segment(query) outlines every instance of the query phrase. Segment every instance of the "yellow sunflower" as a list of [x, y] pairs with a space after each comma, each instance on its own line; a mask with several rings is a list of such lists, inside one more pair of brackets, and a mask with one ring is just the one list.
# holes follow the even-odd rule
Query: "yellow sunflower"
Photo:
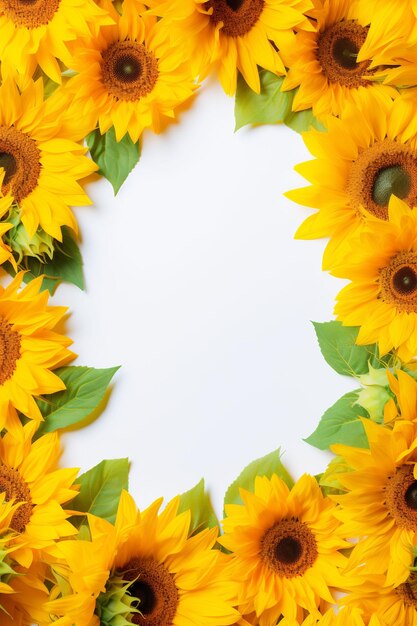
[[74, 54], [70, 65], [78, 74], [69, 80], [64, 91], [74, 100], [74, 114], [81, 117], [94, 115], [102, 135], [113, 125], [118, 142], [128, 132], [132, 140], [136, 143], [144, 128], [150, 128], [155, 132], [160, 132], [166, 122], [175, 119], [175, 110], [192, 96], [197, 86], [191, 72], [187, 57], [179, 47], [172, 45], [169, 32], [164, 23], [148, 16], [144, 19], [140, 16], [144, 6], [135, 0], [124, 0], [121, 15], [117, 13], [111, 2], [105, 5], [116, 22], [114, 26], [102, 27], [95, 38], [73, 46]]
[[100, 25], [112, 23], [107, 13], [92, 0], [32, 0], [28, 2], [21, 0], [0, 0], [0, 51], [1, 71], [3, 79], [11, 76], [32, 77], [37, 64], [56, 83], [61, 83], [61, 69], [58, 60], [68, 63], [68, 42], [88, 36], [95, 31]]
[[[324, 615], [319, 617], [311, 615], [307, 616], [305, 620], [301, 622], [284, 619], [279, 622], [279, 626], [365, 626], [388, 626], [377, 613], [373, 614], [370, 618], [365, 618], [360, 610], [356, 608], [351, 609], [347, 608], [344, 608], [336, 614], [333, 609], [328, 610]], [[403, 624], [408, 626], [408, 622], [400, 622]]]
[[[39, 226], [54, 238], [62, 241], [61, 226], [66, 225], [77, 231], [77, 224], [69, 206], [83, 206], [91, 203], [78, 181], [87, 177], [98, 168], [91, 160], [84, 156], [86, 148], [72, 140], [72, 134], [62, 132], [60, 116], [65, 114], [61, 98], [50, 97], [47, 101], [43, 101], [43, 84], [41, 80], [35, 82], [29, 81], [24, 89], [20, 91], [12, 80], [7, 80], [0, 87], [0, 165], [5, 169], [5, 177], [3, 183], [3, 192], [9, 192], [29, 236], [33, 238]], [[84, 121], [79, 122], [73, 118], [74, 135], [78, 136], [77, 128], [80, 123], [84, 127]]]
[[352, 281], [339, 292], [334, 311], [338, 319], [346, 326], [361, 326], [356, 342], [361, 345], [378, 343], [381, 356], [395, 348], [398, 357], [406, 362], [417, 356], [417, 212], [392, 195], [389, 205], [389, 222], [375, 220], [372, 226], [372, 230], [366, 231], [359, 237], [352, 240], [349, 255], [331, 272], [335, 275]]
[[303, 608], [316, 615], [320, 601], [334, 602], [329, 587], [342, 586], [342, 579], [337, 568], [345, 566], [346, 560], [338, 550], [348, 545], [341, 537], [332, 502], [324, 497], [315, 479], [305, 474], [290, 491], [281, 479], [274, 475], [269, 479], [265, 477], [256, 477], [254, 493], [240, 490], [244, 505], [226, 505], [226, 518], [223, 523], [225, 534], [219, 539], [220, 543], [233, 553], [232, 570], [233, 578], [239, 582], [239, 609], [243, 615], [255, 611], [260, 626], [274, 626], [281, 614], [289, 620], [300, 618]]
[[386, 373], [390, 389], [395, 398], [390, 398], [384, 408], [384, 423], [387, 425], [392, 425], [396, 419], [408, 420], [417, 422], [417, 381], [409, 374], [402, 370], [395, 371], [395, 376], [387, 369]]
[[78, 489], [73, 483], [79, 470], [72, 468], [56, 469], [61, 452], [59, 439], [57, 433], [46, 434], [33, 442], [37, 425], [32, 421], [24, 426], [6, 433], [0, 440], [0, 493], [5, 494], [5, 500], [19, 505], [12, 517], [9, 528], [15, 533], [9, 543], [13, 550], [13, 559], [23, 566], [28, 567], [41, 556], [42, 552], [54, 546], [57, 539], [74, 535], [77, 531], [67, 520], [69, 515], [64, 511], [61, 505], [73, 499], [77, 494]]
[[368, 60], [357, 64], [357, 56], [366, 39], [368, 31], [365, 20], [360, 19], [357, 9], [357, 0], [322, 0], [314, 14], [317, 21], [317, 30], [310, 32], [300, 32], [283, 44], [280, 53], [288, 72], [282, 86], [283, 91], [299, 88], [293, 100], [293, 111], [299, 111], [311, 108], [316, 118], [325, 122], [329, 114], [337, 115], [341, 114], [348, 103], [364, 109], [372, 109], [387, 105], [398, 93], [395, 89], [372, 80], [373, 71]]
[[343, 598], [343, 602], [351, 606], [358, 607], [367, 615], [377, 611], [384, 621], [385, 626], [396, 626], [400, 625], [409, 626], [417, 626], [417, 574], [411, 571], [408, 578], [402, 583], [397, 586], [390, 585], [386, 587], [384, 576], [379, 574], [357, 577], [355, 584], [353, 584], [349, 594]]
[[76, 356], [67, 348], [73, 341], [53, 330], [66, 312], [66, 307], [48, 306], [48, 291], [40, 292], [42, 277], [36, 279], [20, 290], [24, 273], [19, 273], [6, 288], [0, 287], [0, 428], [16, 426], [17, 419], [15, 415], [16, 409], [28, 417], [38, 420], [43, 419], [34, 398], [44, 394], [50, 394], [65, 388], [64, 382], [50, 370], [66, 364]]
[[386, 575], [386, 585], [399, 585], [407, 580], [413, 560], [413, 545], [417, 545], [417, 425], [409, 421], [397, 421], [392, 430], [364, 418], [363, 422], [369, 442], [369, 449], [356, 448], [342, 445], [331, 446], [333, 451], [344, 458], [353, 471], [337, 474], [337, 480], [348, 492], [332, 497], [341, 505], [336, 514], [343, 523], [343, 531], [346, 536], [359, 538], [358, 543], [354, 545], [346, 571], [357, 573]]
[[169, 20], [174, 39], [187, 47], [189, 56], [192, 60], [194, 73], [202, 78], [206, 75], [211, 64], [215, 65], [221, 83], [226, 93], [233, 96], [236, 88], [238, 69], [250, 87], [259, 94], [260, 88], [258, 66], [279, 74], [284, 74], [285, 70], [277, 50], [294, 28], [310, 31], [315, 29], [305, 15], [313, 8], [312, 0], [150, 0], [149, 3], [154, 13]]
[[236, 598], [236, 585], [228, 575], [229, 558], [214, 547], [218, 530], [204, 530], [190, 537], [190, 510], [178, 515], [179, 497], [173, 499], [158, 516], [161, 499], [142, 512], [138, 511], [130, 495], [124, 491], [121, 496], [115, 526], [99, 518], [88, 515], [91, 541], [63, 541], [58, 544], [56, 553], [60, 555], [62, 561], [54, 566], [60, 580], [65, 581], [61, 590], [58, 586], [51, 591], [51, 600], [45, 607], [55, 618], [55, 626], [97, 626], [117, 614], [131, 624], [159, 626], [222, 626], [236, 624], [240, 614], [233, 608]]
[[370, 67], [384, 66], [380, 73], [388, 82], [401, 86], [417, 84], [417, 69], [415, 65], [417, 58], [415, 49], [417, 42], [417, 0], [410, 0], [400, 3], [395, 0], [361, 0], [358, 4], [358, 10], [365, 23], [369, 24], [369, 30], [367, 38], [358, 55], [358, 62], [370, 61]]
[[29, 569], [16, 566], [9, 582], [10, 592], [5, 595], [0, 591], [0, 620], [2, 626], [32, 626], [34, 623], [39, 624], [46, 624], [50, 623], [49, 615], [44, 607], [45, 603], [48, 599], [48, 591], [44, 583], [44, 578], [42, 574], [42, 568], [38, 568], [36, 564]]
[[417, 206], [417, 122], [414, 106], [399, 100], [385, 108], [363, 109], [359, 119], [356, 109], [349, 107], [341, 119], [333, 118], [328, 120], [328, 132], [321, 132], [312, 130], [303, 134], [304, 141], [315, 159], [298, 165], [295, 169], [311, 183], [309, 187], [293, 190], [285, 194], [296, 203], [319, 209], [316, 213], [308, 217], [296, 233], [296, 237], [306, 239], [325, 237], [331, 238], [324, 255], [323, 265], [326, 270], [340, 262], [346, 254], [352, 237], [361, 233], [371, 217], [387, 221], [389, 199], [393, 193], [412, 206]]

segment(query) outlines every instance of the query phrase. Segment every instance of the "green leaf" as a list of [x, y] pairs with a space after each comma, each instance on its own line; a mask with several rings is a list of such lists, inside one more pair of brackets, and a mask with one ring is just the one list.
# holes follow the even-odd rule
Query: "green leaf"
[[280, 448], [263, 457], [253, 461], [244, 469], [238, 477], [229, 487], [226, 492], [224, 500], [224, 504], [241, 504], [242, 500], [238, 489], [242, 488], [253, 493], [255, 481], [256, 476], [267, 476], [269, 479], [273, 474], [277, 474], [287, 485], [290, 489], [294, 484], [294, 482], [281, 462], [280, 457]]
[[291, 111], [285, 116], [284, 122], [287, 126], [299, 133], [309, 130], [312, 127], [318, 130], [322, 131], [326, 130], [324, 125], [319, 122], [314, 116], [312, 109], [309, 109], [301, 111], [295, 112]]
[[343, 326], [341, 322], [335, 321], [321, 323], [313, 322], [321, 351], [326, 361], [337, 373], [354, 377], [368, 373], [369, 369], [369, 362], [373, 366], [381, 368], [387, 366], [392, 358], [390, 354], [381, 358], [376, 344], [359, 346], [355, 344], [359, 331], [359, 327]]
[[211, 503], [210, 498], [205, 489], [204, 479], [201, 479], [194, 487], [180, 496], [180, 503], [178, 511], [180, 513], [190, 508], [191, 514], [190, 535], [200, 531], [206, 528], [210, 528], [220, 525]]
[[283, 122], [287, 114], [291, 111], [292, 97], [292, 92], [281, 92], [280, 89], [283, 81], [283, 77], [279, 77], [272, 73], [266, 70], [261, 70], [260, 75], [261, 90], [260, 94], [255, 93], [247, 84], [240, 74], [238, 79], [235, 103], [235, 130], [249, 124], [263, 124]]
[[87, 143], [92, 159], [99, 167], [99, 174], [103, 175], [112, 185], [114, 190], [114, 195], [116, 195], [127, 177], [139, 160], [140, 152], [140, 145], [138, 140], [135, 144], [132, 140], [127, 132], [118, 143], [116, 139], [114, 127], [112, 127], [102, 136], [98, 129], [89, 134], [86, 139]]
[[293, 102], [297, 89], [286, 91], [281, 91], [281, 86], [285, 78], [266, 70], [261, 70], [259, 74], [261, 86], [259, 95], [249, 87], [240, 74], [238, 79], [235, 103], [235, 131], [248, 124], [266, 124], [283, 123], [299, 133], [310, 129], [311, 125], [318, 130], [325, 130], [324, 126], [314, 117], [312, 109], [296, 112], [292, 111]]
[[332, 445], [337, 443], [362, 448], [369, 448], [366, 434], [360, 417], [368, 417], [367, 412], [357, 403], [360, 390], [347, 393], [343, 396], [331, 407], [324, 413], [317, 428], [305, 441], [311, 445], [321, 450], [327, 449]]
[[[71, 509], [85, 513], [91, 513], [114, 524], [121, 492], [124, 489], [128, 490], [128, 483], [129, 463], [127, 458], [112, 460], [104, 460], [97, 465], [80, 476], [75, 483], [80, 485], [80, 491], [71, 504]], [[86, 517], [76, 516], [70, 519], [77, 527], [81, 526]]]
[[84, 420], [98, 407], [104, 396], [107, 388], [118, 367], [99, 369], [77, 366], [69, 366], [56, 369], [54, 373], [65, 383], [67, 389], [48, 395], [46, 399], [36, 401], [45, 420], [40, 426], [37, 432], [37, 436], [76, 424]]
[[[83, 263], [80, 251], [77, 243], [71, 231], [68, 227], [62, 227], [63, 240], [62, 242], [55, 241], [55, 248], [52, 260], [47, 258], [44, 262], [35, 257], [25, 256], [19, 268], [25, 270], [24, 281], [27, 283], [41, 275], [45, 275], [42, 285], [42, 290], [49, 290], [52, 295], [61, 282], [67, 282], [75, 285], [82, 290], [84, 289]], [[4, 266], [10, 275], [14, 276], [15, 272], [9, 263]]]

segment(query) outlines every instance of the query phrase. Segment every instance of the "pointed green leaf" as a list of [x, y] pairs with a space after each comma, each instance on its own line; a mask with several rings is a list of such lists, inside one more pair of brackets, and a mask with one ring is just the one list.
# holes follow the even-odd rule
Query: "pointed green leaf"
[[318, 130], [322, 131], [326, 130], [324, 125], [319, 122], [315, 117], [311, 109], [295, 112], [291, 111], [285, 116], [284, 123], [293, 130], [299, 133], [301, 133], [308, 130], [312, 127]]
[[266, 124], [283, 122], [287, 114], [291, 111], [292, 97], [292, 92], [281, 92], [280, 89], [283, 81], [283, 77], [279, 77], [272, 73], [266, 70], [261, 70], [260, 74], [261, 90], [260, 94], [255, 93], [247, 84], [241, 75], [239, 75], [235, 101], [235, 131], [248, 124]]
[[[49, 290], [52, 295], [61, 282], [67, 282], [75, 285], [82, 290], [84, 289], [83, 263], [80, 251], [77, 243], [71, 230], [64, 226], [62, 229], [63, 239], [62, 243], [55, 240], [55, 249], [52, 259], [46, 258], [44, 262], [35, 257], [25, 256], [19, 268], [25, 270], [24, 281], [27, 283], [41, 275], [45, 275], [42, 285], [42, 290]], [[10, 264], [6, 264], [5, 268], [13, 277], [15, 273]]]
[[100, 369], [77, 366], [69, 366], [54, 370], [55, 374], [60, 377], [66, 385], [66, 389], [49, 395], [42, 400], [37, 401], [38, 405], [45, 420], [38, 429], [37, 436], [76, 424], [84, 420], [97, 408], [104, 397], [107, 388], [112, 378], [119, 367]]
[[191, 514], [190, 535], [200, 531], [206, 528], [210, 528], [220, 525], [211, 503], [210, 498], [205, 489], [204, 479], [201, 479], [194, 487], [180, 496], [180, 503], [178, 511], [180, 513], [190, 508]]
[[376, 367], [386, 367], [393, 355], [387, 355], [382, 358], [379, 355], [377, 344], [367, 345], [356, 345], [356, 341], [359, 331], [359, 327], [344, 326], [338, 321], [331, 321], [322, 323], [313, 322], [320, 348], [324, 357], [327, 362], [337, 373], [354, 377], [368, 373], [369, 369], [369, 363]]
[[324, 413], [317, 428], [305, 441], [311, 445], [321, 450], [327, 449], [332, 445], [337, 443], [356, 447], [365, 448], [369, 447], [365, 431], [360, 417], [368, 417], [367, 412], [357, 403], [360, 390], [347, 393], [343, 396], [331, 407]]
[[[97, 465], [80, 476], [75, 483], [80, 485], [80, 491], [71, 504], [71, 509], [85, 513], [91, 513], [114, 524], [120, 497], [122, 489], [128, 490], [128, 483], [129, 463], [127, 458], [112, 460], [104, 460]], [[71, 520], [78, 528], [86, 519], [82, 516], [75, 516]]]
[[112, 127], [102, 136], [98, 129], [89, 134], [86, 139], [92, 160], [99, 166], [99, 173], [105, 177], [112, 185], [116, 195], [129, 174], [135, 166], [139, 160], [140, 154], [140, 145], [138, 140], [135, 144], [132, 140], [127, 132], [119, 142], [116, 141], [114, 127]]
[[267, 476], [269, 479], [273, 474], [277, 474], [287, 485], [291, 489], [294, 483], [291, 477], [280, 460], [280, 448], [263, 457], [252, 462], [244, 469], [238, 477], [229, 487], [226, 492], [224, 500], [224, 504], [241, 504], [242, 501], [239, 490], [241, 488], [253, 492], [255, 483], [256, 476]]

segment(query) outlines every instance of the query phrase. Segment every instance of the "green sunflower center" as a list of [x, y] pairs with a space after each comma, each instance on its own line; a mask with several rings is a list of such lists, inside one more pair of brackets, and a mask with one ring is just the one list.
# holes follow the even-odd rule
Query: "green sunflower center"
[[413, 465], [405, 465], [397, 468], [394, 474], [389, 476], [385, 488], [385, 505], [388, 510], [389, 514], [395, 521], [397, 526], [409, 530], [413, 531], [417, 530], [417, 482], [414, 477], [413, 470]]
[[0, 167], [3, 167], [5, 174], [3, 185], [3, 192], [7, 192], [10, 186], [15, 199], [18, 203], [28, 196], [37, 186], [41, 169], [40, 160], [40, 152], [34, 139], [12, 127], [0, 127]]
[[381, 297], [383, 301], [396, 306], [399, 311], [412, 312], [417, 312], [417, 253], [411, 252], [401, 252], [390, 260], [387, 266], [380, 270], [380, 277]]
[[412, 206], [417, 205], [417, 154], [408, 145], [388, 139], [384, 139], [361, 151], [351, 166], [347, 184], [347, 191], [351, 204], [357, 208], [360, 215], [360, 207], [364, 207], [369, 212], [380, 219], [388, 220], [388, 205], [392, 193]]
[[412, 183], [411, 176], [402, 165], [392, 165], [394, 166], [383, 167], [378, 171], [375, 177], [372, 189], [372, 198], [375, 203], [380, 206], [387, 206], [392, 193], [401, 199], [406, 198], [410, 192]]
[[142, 626], [164, 626], [171, 625], [176, 614], [179, 598], [173, 575], [160, 563], [151, 558], [146, 559], [134, 558], [117, 571], [118, 576], [122, 576], [125, 581], [132, 581], [128, 588], [129, 594], [138, 600], [132, 603], [132, 607], [139, 612], [131, 614], [131, 623]]
[[316, 539], [310, 529], [305, 523], [295, 519], [283, 519], [267, 530], [263, 536], [260, 543], [260, 556], [262, 561], [277, 574], [286, 578], [292, 578], [301, 575], [314, 564], [318, 555]]
[[30, 29], [34, 29], [47, 24], [51, 21], [60, 5], [60, 0], [3, 0], [2, 7], [5, 13], [17, 26], [21, 26]]
[[221, 33], [229, 37], [240, 37], [248, 33], [257, 23], [262, 13], [265, 4], [264, 0], [209, 0], [203, 4], [206, 10], [213, 10], [210, 17], [212, 22], [216, 25], [221, 22], [223, 23]]
[[146, 49], [144, 45], [133, 41], [126, 40], [115, 42], [102, 52], [102, 61], [101, 66], [103, 82], [109, 93], [119, 100], [130, 101], [137, 101], [151, 93], [155, 86], [158, 78], [158, 62], [155, 56]]
[[368, 87], [372, 83], [364, 77], [372, 73], [369, 69], [370, 61], [357, 63], [357, 55], [367, 36], [368, 30], [353, 20], [342, 20], [332, 25], [320, 34], [317, 41], [317, 57], [323, 73], [331, 83], [337, 83], [348, 88]]
[[17, 469], [12, 468], [0, 463], [0, 492], [4, 493], [7, 501], [13, 500], [17, 503], [21, 503], [13, 515], [11, 523], [11, 529], [17, 532], [22, 533], [30, 519], [32, 512], [32, 507], [31, 495], [29, 487], [20, 474]]
[[0, 317], [0, 385], [3, 385], [7, 380], [11, 378], [16, 367], [17, 360], [20, 358], [21, 338], [20, 334], [13, 329], [12, 325], [7, 322], [4, 318]]

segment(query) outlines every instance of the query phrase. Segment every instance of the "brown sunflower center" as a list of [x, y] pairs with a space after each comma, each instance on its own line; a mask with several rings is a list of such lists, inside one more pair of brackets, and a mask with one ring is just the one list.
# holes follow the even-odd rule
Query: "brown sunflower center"
[[377, 217], [384, 220], [388, 220], [388, 204], [392, 193], [412, 206], [417, 205], [417, 153], [408, 146], [391, 140], [386, 139], [362, 151], [352, 164], [347, 184], [347, 191], [352, 203], [357, 209], [361, 206]]
[[7, 192], [10, 186], [13, 195], [17, 202], [21, 201], [25, 198], [36, 188], [41, 169], [40, 160], [40, 153], [35, 141], [30, 137], [24, 133], [19, 131], [12, 127], [0, 127], [0, 167], [3, 167], [5, 174], [3, 185], [3, 192]]
[[368, 30], [352, 20], [344, 20], [334, 24], [320, 34], [317, 43], [317, 58], [324, 74], [331, 83], [337, 83], [345, 86], [349, 88], [356, 88], [360, 86], [369, 86], [370, 82], [364, 77], [373, 72], [368, 69], [371, 61], [356, 62], [358, 53], [366, 38]]
[[113, 43], [102, 52], [102, 61], [101, 65], [103, 82], [109, 93], [119, 100], [130, 101], [136, 101], [152, 92], [158, 77], [158, 61], [152, 53], [146, 50], [145, 46], [134, 41], [125, 40]]
[[120, 572], [126, 581], [133, 581], [129, 588], [129, 594], [138, 599], [138, 603], [133, 603], [132, 607], [138, 609], [139, 613], [133, 613], [130, 619], [132, 623], [142, 626], [171, 626], [177, 610], [179, 595], [172, 574], [160, 563], [151, 558], [146, 559], [134, 558], [121, 568]]
[[405, 465], [396, 469], [395, 473], [389, 476], [385, 489], [385, 504], [391, 516], [399, 527], [409, 530], [417, 530], [417, 482], [414, 477], [412, 465]]
[[3, 0], [2, 7], [5, 13], [16, 25], [25, 27], [29, 29], [34, 29], [47, 24], [51, 21], [55, 13], [59, 9], [60, 0]]
[[417, 573], [412, 572], [406, 582], [401, 584], [397, 587], [395, 589], [396, 594], [399, 596], [406, 606], [409, 606], [417, 609]]
[[261, 540], [260, 545], [260, 557], [274, 572], [283, 577], [290, 578], [302, 575], [305, 571], [313, 565], [318, 555], [317, 544], [313, 534], [306, 524], [295, 519], [283, 519], [266, 531]]
[[230, 37], [240, 37], [248, 33], [255, 25], [258, 21], [264, 8], [265, 0], [210, 0], [204, 3], [205, 10], [212, 9], [211, 20], [214, 24], [223, 23], [222, 33]]
[[2, 385], [12, 376], [16, 366], [16, 362], [20, 357], [21, 337], [6, 320], [0, 317], [0, 385]]
[[32, 505], [30, 489], [17, 470], [0, 463], [0, 493], [5, 493], [6, 501], [14, 500], [17, 503], [22, 503], [17, 509], [12, 518], [11, 523], [11, 528], [20, 533], [24, 531], [26, 526], [30, 519], [32, 512]]
[[396, 306], [398, 310], [410, 313], [417, 312], [417, 253], [411, 252], [401, 252], [391, 259], [388, 265], [380, 270], [380, 279], [381, 297], [383, 301]]

